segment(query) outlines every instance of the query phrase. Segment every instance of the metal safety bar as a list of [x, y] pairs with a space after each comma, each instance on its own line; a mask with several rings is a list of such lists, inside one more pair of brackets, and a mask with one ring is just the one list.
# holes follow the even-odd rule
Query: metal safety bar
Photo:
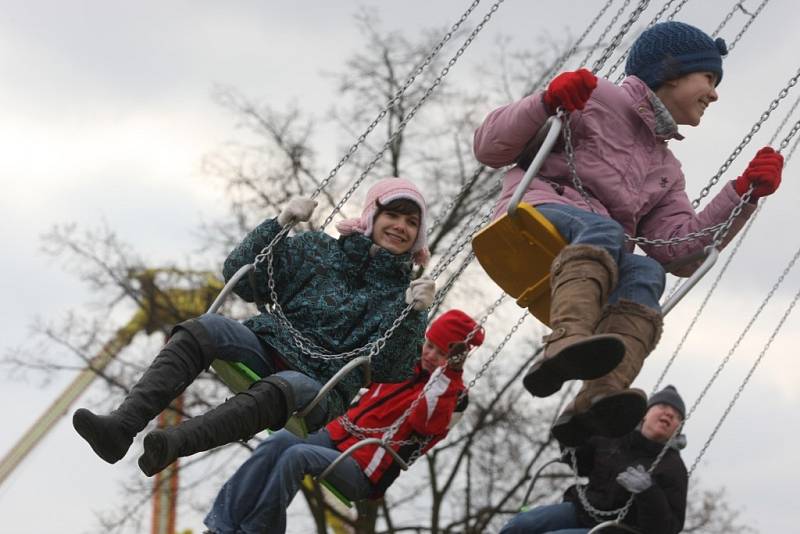
[[556, 115], [551, 117], [543, 127], [546, 128], [548, 123], [550, 124], [544, 139], [534, 158], [529, 165], [522, 179], [518, 185], [507, 207], [507, 214], [512, 218], [515, 214], [518, 206], [523, 196], [531, 182], [541, 167], [545, 160], [549, 155], [561, 132], [563, 123], [560, 117]]
[[302, 418], [307, 416], [321, 401], [323, 397], [341, 381], [347, 374], [360, 365], [364, 365], [365, 383], [368, 384], [371, 382], [371, 370], [370, 361], [371, 359], [369, 355], [364, 355], [351, 360], [332, 376], [323, 386], [316, 395], [305, 407], [298, 411], [295, 415]]
[[390, 445], [384, 442], [379, 438], [367, 438], [360, 441], [350, 447], [335, 459], [316, 479], [319, 482], [326, 478], [340, 463], [358, 449], [368, 445], [377, 445], [382, 447], [392, 456], [394, 460], [402, 470], [407, 470], [409, 466], [399, 455], [399, 454], [390, 447]]
[[666, 315], [699, 281], [713, 266], [719, 257], [719, 250], [712, 246], [706, 252], [706, 258], [697, 270], [682, 284], [677, 289], [662, 306], [662, 315]]

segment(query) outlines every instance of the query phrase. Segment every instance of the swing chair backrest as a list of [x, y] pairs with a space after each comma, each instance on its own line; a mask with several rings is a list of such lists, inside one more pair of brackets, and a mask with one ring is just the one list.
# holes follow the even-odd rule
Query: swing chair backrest
[[472, 242], [474, 252], [484, 270], [505, 292], [517, 299], [517, 305], [526, 308], [543, 323], [549, 326], [550, 298], [550, 266], [555, 257], [567, 243], [553, 225], [533, 207], [519, 201], [550, 152], [561, 131], [561, 119], [552, 116], [529, 145], [537, 145], [539, 149], [509, 203], [508, 211], [476, 235]]

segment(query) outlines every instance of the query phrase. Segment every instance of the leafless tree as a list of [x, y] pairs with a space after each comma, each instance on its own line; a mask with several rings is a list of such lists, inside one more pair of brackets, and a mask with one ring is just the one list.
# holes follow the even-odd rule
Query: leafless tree
[[[430, 237], [432, 253], [444, 256], [465, 236], [499, 189], [499, 171], [479, 166], [471, 156], [472, 129], [486, 111], [486, 102], [510, 100], [530, 91], [532, 80], [543, 80], [568, 43], [554, 41], [535, 53], [514, 51], [507, 41], [498, 47], [499, 58], [481, 70], [484, 83], [458, 89], [445, 81], [424, 105], [424, 111], [403, 129], [411, 111], [442, 70], [454, 45], [449, 43], [406, 92], [399, 94], [409, 73], [415, 72], [444, 31], [427, 31], [415, 39], [383, 29], [374, 14], [363, 10], [356, 19], [365, 40], [363, 51], [355, 54], [335, 77], [340, 101], [329, 116], [344, 138], [356, 138], [363, 133], [359, 125], [369, 124], [392, 98], [381, 126], [353, 153], [349, 144], [338, 148], [349, 156], [330, 183], [319, 192], [320, 207], [307, 228], [319, 228], [323, 217], [333, 209], [363, 168], [372, 166], [370, 176], [401, 175], [423, 184], [438, 222]], [[558, 452], [547, 431], [560, 402], [558, 398], [534, 403], [521, 388], [519, 378], [539, 348], [530, 331], [509, 346], [470, 394], [471, 409], [449, 438], [424, 457], [380, 500], [357, 503], [355, 514], [346, 515], [328, 505], [317, 486], [302, 489], [317, 532], [325, 533], [327, 513], [336, 515], [356, 532], [459, 532], [478, 533], [494, 531], [518, 509], [535, 470]], [[29, 353], [7, 353], [6, 365], [48, 373], [85, 368], [108, 341], [131, 325], [118, 326], [120, 321], [139, 319], [132, 334], [111, 365], [98, 373], [109, 391], [103, 404], [113, 405], [130, 387], [152, 355], [153, 343], [143, 334], [168, 333], [173, 325], [207, 307], [221, 283], [213, 266], [169, 265], [156, 269], [132, 251], [109, 229], [80, 234], [75, 228], [57, 227], [44, 239], [47, 250], [73, 268], [98, 299], [88, 320], [74, 314], [58, 326], [42, 325], [38, 328], [49, 349], [36, 359]], [[239, 139], [205, 158], [205, 170], [223, 185], [230, 201], [231, 217], [228, 221], [207, 223], [202, 230], [202, 248], [218, 261], [245, 232], [266, 216], [274, 216], [290, 197], [314, 193], [331, 174], [318, 162], [320, 141], [314, 120], [298, 109], [258, 103], [230, 88], [219, 88], [213, 97], [236, 117]], [[726, 506], [721, 493], [707, 492], [691, 517], [692, 532], [746, 532]], [[102, 532], [140, 531], [141, 512], [153, 490], [149, 483], [133, 482], [128, 488], [131, 497], [102, 519]], [[220, 449], [188, 459], [182, 464], [203, 474], [181, 480], [181, 493], [219, 483], [234, 469]], [[189, 387], [183, 409], [187, 417], [204, 411], [224, 399], [225, 388], [210, 374]], [[557, 499], [571, 475], [561, 466], [543, 473], [528, 501], [532, 505]], [[448, 298], [486, 298], [494, 288], [473, 271], [464, 275], [467, 291], [454, 290]], [[240, 318], [253, 311], [235, 302], [225, 312]], [[470, 370], [478, 371], [480, 362], [473, 362]], [[64, 365], [66, 352], [73, 363]]]

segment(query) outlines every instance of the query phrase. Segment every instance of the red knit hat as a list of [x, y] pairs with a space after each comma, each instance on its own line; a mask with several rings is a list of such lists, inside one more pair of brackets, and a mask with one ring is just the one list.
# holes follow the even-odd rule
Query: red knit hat
[[[457, 309], [453, 309], [446, 312], [441, 315], [431, 323], [426, 333], [426, 338], [444, 353], [448, 353], [453, 344], [464, 343], [468, 335], [476, 328], [477, 324], [472, 318], [462, 311]], [[479, 346], [483, 343], [485, 335], [482, 327], [477, 330], [467, 344], [474, 346]]]

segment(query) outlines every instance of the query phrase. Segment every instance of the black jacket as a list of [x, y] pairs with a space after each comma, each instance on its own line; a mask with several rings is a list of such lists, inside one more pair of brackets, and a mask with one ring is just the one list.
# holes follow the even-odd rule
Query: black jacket
[[[623, 507], [631, 494], [616, 482], [617, 475], [628, 467], [640, 464], [648, 469], [663, 448], [663, 444], [647, 439], [637, 430], [621, 438], [614, 439], [598, 437], [591, 438], [587, 444], [577, 449], [578, 474], [589, 478], [586, 494], [591, 505], [598, 510], [610, 510]], [[653, 486], [637, 495], [623, 522], [647, 534], [677, 534], [682, 530], [685, 518], [688, 481], [688, 473], [678, 451], [669, 449], [653, 472]], [[584, 509], [573, 485], [565, 493], [564, 500], [575, 504], [579, 521], [583, 527], [591, 527], [598, 523]]]

